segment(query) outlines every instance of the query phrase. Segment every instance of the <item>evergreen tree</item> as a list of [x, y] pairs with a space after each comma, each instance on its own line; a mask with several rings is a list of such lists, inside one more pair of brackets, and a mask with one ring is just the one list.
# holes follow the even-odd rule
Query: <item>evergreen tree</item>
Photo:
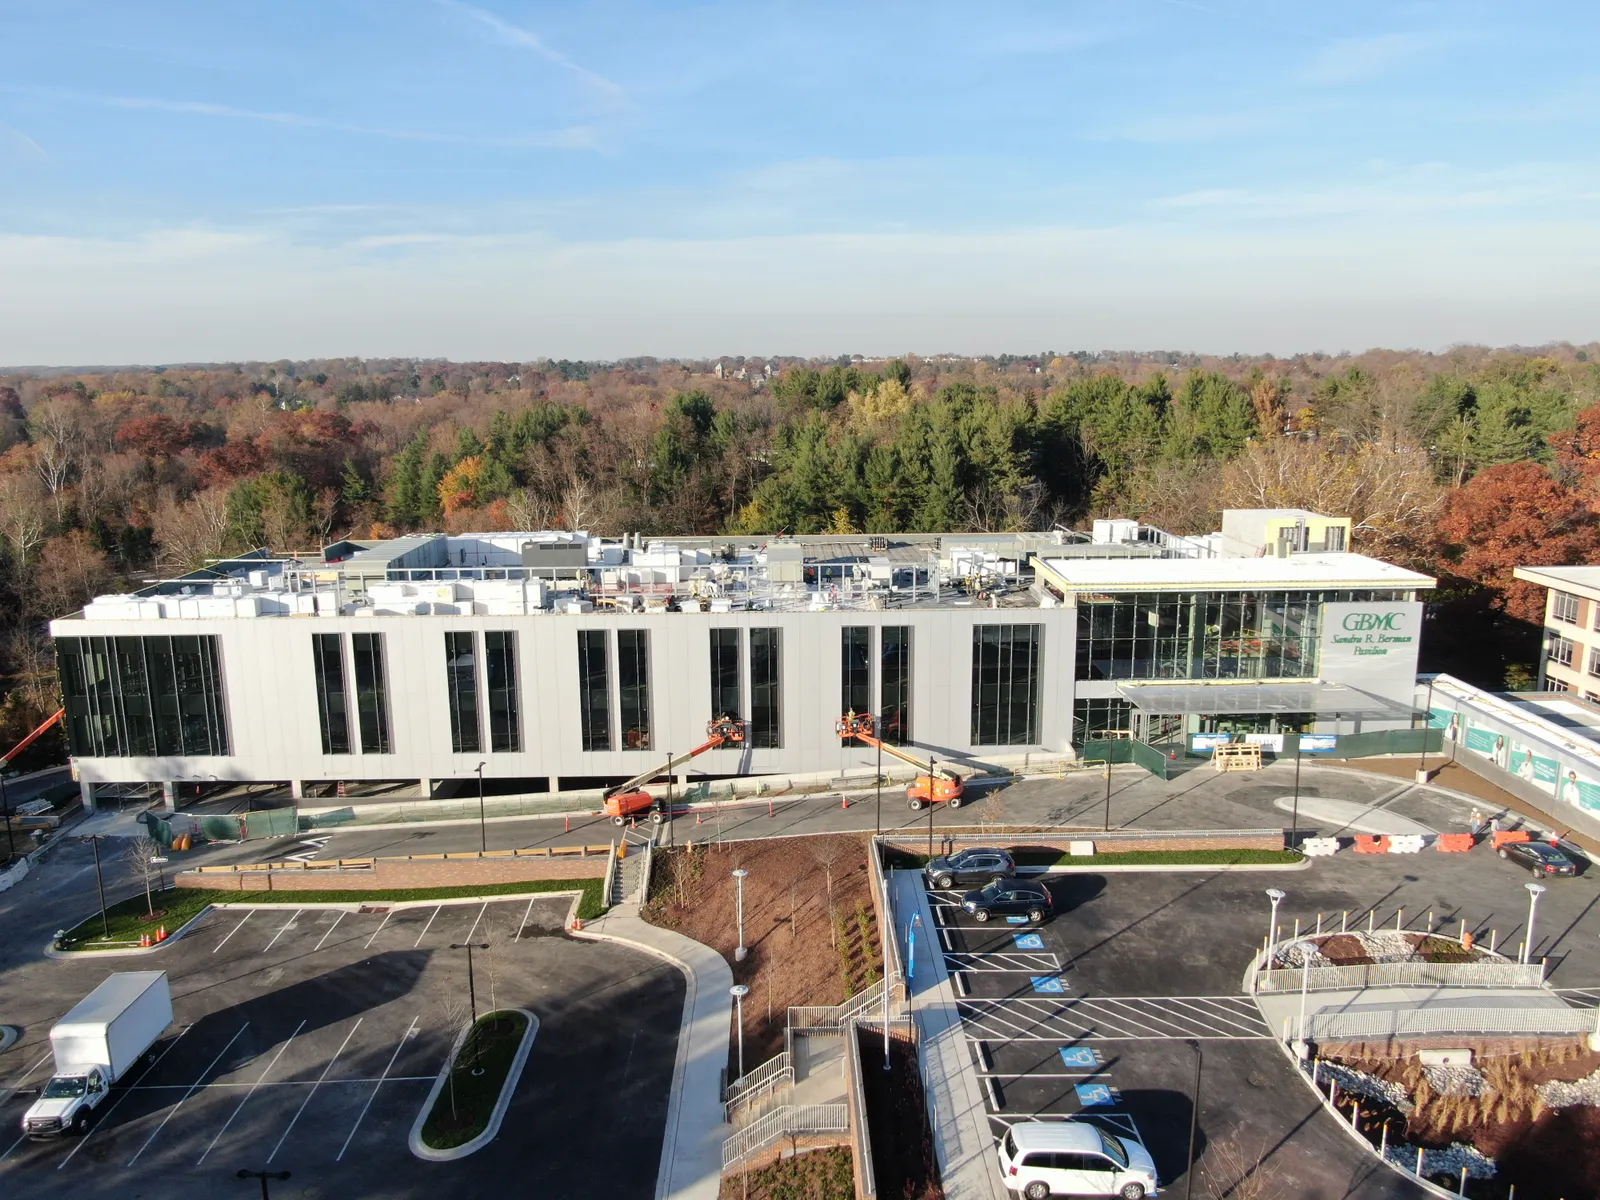
[[426, 451], [426, 439], [420, 436], [406, 446], [394, 459], [387, 487], [386, 508], [389, 521], [400, 529], [413, 529], [422, 522], [422, 480], [423, 461]]

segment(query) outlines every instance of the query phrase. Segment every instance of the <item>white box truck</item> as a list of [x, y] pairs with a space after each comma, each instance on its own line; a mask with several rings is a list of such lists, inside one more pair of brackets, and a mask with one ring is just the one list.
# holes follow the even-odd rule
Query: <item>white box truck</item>
[[105, 1100], [113, 1086], [149, 1049], [174, 1020], [167, 975], [162, 971], [113, 973], [51, 1028], [50, 1038], [54, 1059], [54, 1073], [21, 1121], [24, 1134], [35, 1139], [85, 1131], [92, 1112]]

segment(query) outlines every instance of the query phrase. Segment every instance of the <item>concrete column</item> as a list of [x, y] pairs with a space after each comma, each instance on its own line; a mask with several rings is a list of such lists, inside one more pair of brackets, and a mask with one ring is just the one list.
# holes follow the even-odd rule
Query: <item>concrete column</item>
[[97, 811], [95, 802], [94, 785], [87, 781], [79, 780], [79, 786], [81, 803], [85, 813], [91, 813]]
[[419, 790], [421, 798], [427, 799], [432, 797], [432, 785], [433, 781], [429, 778], [424, 777], [419, 780]]
[[297, 800], [304, 798], [304, 780], [295, 779], [290, 781], [291, 797]]
[[170, 813], [176, 811], [177, 785], [175, 781], [164, 781], [162, 787], [163, 811]]

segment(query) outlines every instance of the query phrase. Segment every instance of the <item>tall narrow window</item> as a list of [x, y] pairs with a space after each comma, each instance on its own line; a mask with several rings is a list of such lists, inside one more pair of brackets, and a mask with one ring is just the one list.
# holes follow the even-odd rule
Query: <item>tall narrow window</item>
[[445, 636], [448, 694], [453, 752], [460, 753], [481, 751], [475, 634], [468, 632], [447, 632]]
[[579, 682], [579, 698], [581, 721], [582, 749], [586, 751], [607, 751], [611, 748], [607, 637], [606, 630], [579, 630], [578, 635]]
[[617, 632], [620, 717], [623, 750], [650, 750], [652, 746], [650, 707], [649, 636], [646, 630], [624, 629]]
[[[873, 712], [871, 680], [871, 627], [844, 627], [841, 631], [841, 679], [840, 712], [869, 715]], [[843, 739], [848, 745], [854, 739]]]
[[345, 680], [342, 657], [341, 636], [337, 634], [313, 634], [313, 648], [322, 754], [349, 754], [351, 749]]
[[781, 630], [777, 628], [756, 628], [750, 630], [750, 674], [752, 698], [749, 743], [755, 748], [782, 748], [781, 697]]
[[491, 752], [517, 752], [521, 749], [516, 661], [516, 640], [514, 632], [485, 632], [485, 660]]
[[356, 708], [361, 750], [365, 754], [383, 754], [391, 752], [391, 747], [382, 633], [356, 633], [351, 636], [356, 696]]
[[220, 654], [215, 636], [57, 638], [56, 643], [71, 753], [79, 757], [224, 756], [231, 754], [220, 670]]
[[1040, 625], [1008, 624], [973, 627], [971, 736], [973, 745], [1019, 745], [1038, 744]]
[[740, 631], [736, 629], [711, 629], [710, 634], [711, 714], [714, 719], [725, 716], [737, 718], [743, 715], [740, 673]]
[[912, 741], [910, 708], [912, 669], [912, 628], [908, 626], [886, 626], [881, 629], [880, 668], [881, 703], [878, 725], [879, 736], [889, 744], [908, 745]]

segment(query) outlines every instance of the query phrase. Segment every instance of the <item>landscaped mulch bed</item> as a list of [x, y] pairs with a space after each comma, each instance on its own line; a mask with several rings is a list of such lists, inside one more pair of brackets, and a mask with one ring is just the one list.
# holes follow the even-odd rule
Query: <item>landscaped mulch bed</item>
[[778, 1161], [760, 1169], [722, 1178], [718, 1200], [852, 1200], [855, 1195], [852, 1158], [849, 1148], [833, 1147], [808, 1151]]
[[890, 1071], [884, 1072], [884, 1041], [881, 1033], [859, 1032], [861, 1063], [877, 1195], [908, 1200], [944, 1200], [914, 1045], [903, 1037], [890, 1038]]
[[[697, 845], [656, 851], [651, 897], [641, 914], [647, 921], [674, 930], [714, 948], [729, 961], [735, 980], [752, 988], [743, 1003], [746, 1070], [782, 1051], [788, 1007], [802, 1005], [836, 1005], [882, 978], [882, 951], [870, 898], [865, 835], [832, 835]], [[733, 870], [740, 866], [750, 871], [744, 882], [744, 930], [748, 956], [742, 964], [733, 962], [738, 941]], [[730, 1046], [730, 1077], [737, 1072], [736, 1045]], [[828, 882], [832, 875], [831, 907]]]
[[507, 1010], [481, 1015], [461, 1046], [445, 1086], [441, 1089], [420, 1133], [424, 1143], [435, 1149], [450, 1149], [472, 1140], [486, 1129], [529, 1023], [524, 1013]]

